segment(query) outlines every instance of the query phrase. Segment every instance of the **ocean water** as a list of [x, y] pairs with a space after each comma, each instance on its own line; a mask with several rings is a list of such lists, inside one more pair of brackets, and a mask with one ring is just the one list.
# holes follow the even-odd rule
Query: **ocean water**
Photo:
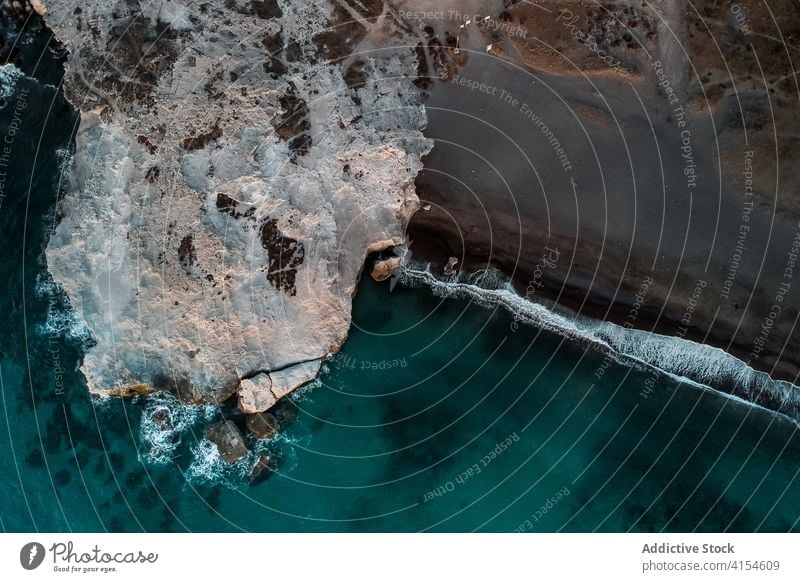
[[[0, 254], [5, 283], [0, 299], [0, 491], [0, 529], [6, 531], [787, 531], [800, 529], [800, 442], [796, 423], [654, 371], [638, 370], [604, 360], [603, 354], [536, 327], [516, 326], [508, 311], [435, 295], [425, 287], [390, 286], [364, 278], [355, 299], [352, 332], [341, 353], [329, 363], [318, 381], [293, 396], [280, 412], [283, 428], [278, 438], [255, 445], [258, 450], [238, 466], [227, 467], [202, 435], [204, 424], [225, 417], [242, 422], [229, 407], [183, 406], [164, 394], [126, 400], [90, 398], [77, 367], [90, 340], [47, 273], [43, 250], [55, 217], [53, 213], [71, 146], [76, 117], [55, 86], [62, 55], [33, 45], [18, 59], [19, 74], [6, 68], [0, 124], [0, 140], [12, 135], [0, 210], [4, 241]], [[276, 472], [249, 479], [248, 471], [257, 453], [268, 453], [276, 459]], [[43, 56], [26, 62], [25, 54]]]

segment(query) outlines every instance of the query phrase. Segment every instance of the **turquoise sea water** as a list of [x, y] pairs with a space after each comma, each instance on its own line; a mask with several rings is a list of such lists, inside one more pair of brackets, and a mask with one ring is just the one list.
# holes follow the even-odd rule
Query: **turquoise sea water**
[[[530, 327], [512, 331], [510, 314], [477, 306], [464, 299], [441, 300], [424, 288], [394, 288], [365, 279], [358, 290], [350, 339], [316, 384], [301, 391], [283, 411], [284, 432], [266, 447], [278, 460], [276, 473], [252, 481], [223, 465], [201, 437], [203, 425], [231, 411], [178, 405], [163, 397], [103, 400], [90, 398], [77, 368], [85, 341], [62, 296], [48, 278], [43, 254], [75, 115], [47, 80], [56, 74], [59, 55], [29, 51], [46, 57], [38, 62], [20, 62], [20, 69], [41, 79], [21, 78], [0, 112], [0, 140], [8, 136], [20, 98], [29, 104], [20, 112], [0, 214], [5, 243], [0, 250], [5, 283], [0, 299], [0, 489], [0, 528], [5, 531], [594, 531], [784, 531], [800, 529], [800, 440], [795, 423], [649, 372], [611, 365], [599, 381], [594, 374], [604, 363], [600, 354]], [[147, 421], [155, 408], [167, 410], [177, 431], [162, 432]], [[157, 452], [173, 460], [161, 463]]]

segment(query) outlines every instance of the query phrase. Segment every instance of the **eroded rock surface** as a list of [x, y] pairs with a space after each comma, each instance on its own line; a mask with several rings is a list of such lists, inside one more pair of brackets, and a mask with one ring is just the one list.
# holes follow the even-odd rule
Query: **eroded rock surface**
[[401, 266], [401, 257], [392, 257], [390, 258], [376, 261], [371, 271], [371, 275], [374, 280], [378, 282], [384, 281], [390, 278], [395, 271]]
[[280, 399], [316, 377], [320, 369], [321, 360], [313, 360], [309, 362], [303, 362], [278, 370], [258, 374], [251, 379], [243, 379], [240, 384], [238, 396], [238, 406], [241, 411], [249, 414], [266, 411], [270, 408]]
[[[199, 1], [83, 3], [76, 0], [47, 1], [45, 20], [71, 53], [65, 82], [67, 94], [81, 114], [70, 187], [60, 207], [63, 218], [47, 247], [48, 266], [97, 340], [81, 366], [92, 392], [117, 395], [166, 389], [186, 400], [219, 402], [238, 392], [241, 409], [260, 412], [317, 374], [322, 359], [339, 349], [349, 329], [351, 300], [367, 252], [404, 242], [406, 224], [418, 205], [413, 181], [431, 144], [420, 134], [426, 120], [415, 86], [405, 73], [416, 68], [416, 54], [392, 15], [380, 1], [347, 6], [293, 1], [203, 3]], [[352, 33], [345, 44], [331, 42], [330, 27], [347, 15]], [[354, 84], [348, 67], [357, 60], [359, 82]], [[350, 55], [364, 46], [383, 47], [361, 55]]]
[[246, 413], [255, 413], [267, 410], [273, 406], [277, 400], [274, 396], [271, 390], [272, 383], [269, 374], [263, 373], [251, 379], [243, 379], [240, 384], [238, 395], [238, 403], [241, 410]]
[[269, 438], [277, 434], [279, 427], [278, 423], [274, 415], [267, 413], [257, 413], [248, 415], [246, 422], [247, 427], [250, 432], [259, 438]]
[[232, 420], [228, 420], [210, 425], [204, 431], [206, 438], [214, 444], [218, 448], [220, 455], [227, 463], [232, 464], [247, 456], [248, 452], [242, 433]]

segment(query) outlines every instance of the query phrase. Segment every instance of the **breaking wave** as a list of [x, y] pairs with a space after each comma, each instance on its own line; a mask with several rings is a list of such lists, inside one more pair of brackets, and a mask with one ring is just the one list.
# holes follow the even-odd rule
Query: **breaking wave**
[[[195, 484], [224, 484], [227, 488], [232, 489], [251, 484], [254, 479], [265, 476], [275, 469], [279, 457], [283, 462], [287, 454], [286, 447], [281, 445], [291, 445], [291, 440], [281, 435], [269, 439], [254, 439], [248, 443], [248, 454], [233, 464], [227, 463], [222, 457], [217, 446], [205, 438], [198, 441], [191, 446], [192, 462], [184, 473], [188, 481]], [[268, 464], [271, 468], [260, 467], [260, 463]], [[281, 462], [284, 467], [287, 463]]]
[[46, 319], [44, 323], [37, 325], [35, 329], [37, 333], [54, 337], [58, 336], [85, 346], [91, 345], [94, 341], [90, 330], [76, 311], [71, 307], [67, 295], [62, 286], [49, 275], [38, 274], [36, 280], [34, 291], [37, 297], [44, 299], [48, 302]]
[[181, 455], [188, 453], [189, 461], [184, 473], [187, 480], [195, 484], [222, 484], [232, 489], [251, 484], [260, 477], [264, 477], [277, 466], [279, 459], [282, 470], [291, 470], [296, 463], [295, 447], [298, 443], [297, 439], [281, 432], [269, 439], [259, 439], [243, 431], [248, 451], [247, 455], [233, 464], [227, 463], [222, 457], [217, 446], [204, 436], [203, 429], [213, 422], [219, 421], [222, 415], [219, 405], [209, 403], [195, 404], [182, 402], [169, 392], [156, 392], [134, 399], [143, 405], [140, 423], [140, 460], [151, 464], [166, 465], [175, 463]]
[[20, 78], [24, 76], [21, 70], [17, 68], [14, 64], [7, 64], [0, 66], [0, 101], [4, 101], [13, 95], [16, 88], [17, 82]]
[[209, 422], [218, 414], [218, 406], [211, 404], [189, 404], [181, 402], [168, 392], [158, 392], [144, 397], [144, 406], [140, 423], [140, 436], [144, 449], [142, 456], [144, 461], [155, 464], [166, 464], [172, 462], [179, 447], [185, 435], [195, 426], [202, 422]]
[[743, 402], [784, 415], [797, 423], [800, 419], [800, 388], [788, 382], [774, 379], [766, 373], [755, 370], [739, 359], [721, 349], [678, 337], [666, 336], [651, 332], [627, 328], [613, 323], [595, 320], [582, 316], [560, 306], [537, 303], [519, 295], [496, 271], [478, 272], [461, 281], [462, 277], [441, 280], [431, 273], [428, 267], [418, 264], [409, 264], [401, 271], [400, 282], [408, 286], [428, 286], [436, 296], [471, 299], [483, 307], [503, 306], [513, 317], [512, 330], [518, 322], [541, 328], [599, 349], [614, 361], [647, 369], [658, 369], [676, 380], [714, 391]]
[[70, 173], [74, 164], [74, 154], [72, 150], [68, 148], [58, 148], [55, 152], [59, 170], [58, 171], [57, 191], [60, 193], [64, 190], [65, 183], [69, 179]]

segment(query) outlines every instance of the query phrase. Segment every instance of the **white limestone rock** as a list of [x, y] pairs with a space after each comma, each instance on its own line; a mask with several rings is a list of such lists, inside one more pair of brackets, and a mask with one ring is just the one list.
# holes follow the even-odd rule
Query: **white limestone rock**
[[[70, 185], [59, 209], [63, 217], [46, 249], [48, 268], [96, 339], [81, 365], [91, 392], [114, 395], [169, 389], [183, 400], [219, 402], [240, 391], [239, 406], [249, 411], [269, 408], [268, 390], [277, 400], [317, 374], [321, 360], [340, 349], [350, 326], [351, 301], [367, 252], [404, 242], [406, 224], [418, 206], [413, 181], [431, 144], [422, 136], [425, 114], [409, 75], [416, 67], [414, 51], [386, 13], [364, 21], [363, 42], [399, 48], [357, 56], [369, 81], [359, 90], [347, 86], [342, 65], [325, 63], [313, 36], [327, 27], [333, 5], [290, 0], [262, 3], [258, 14], [241, 2], [211, 4], [194, 0], [86, 3], [75, 0], [49, 0], [45, 20], [71, 53], [65, 80], [66, 94], [81, 113]], [[262, 371], [265, 379], [240, 380]]]
[[304, 384], [316, 378], [321, 366], [321, 360], [317, 360], [309, 362], [304, 362], [278, 371], [270, 372], [271, 386], [271, 392], [276, 400], [285, 396]]
[[253, 414], [266, 411], [274, 405], [277, 401], [271, 390], [272, 384], [269, 374], [265, 373], [261, 373], [251, 379], [242, 379], [238, 393], [238, 406], [241, 411], [249, 414]]

